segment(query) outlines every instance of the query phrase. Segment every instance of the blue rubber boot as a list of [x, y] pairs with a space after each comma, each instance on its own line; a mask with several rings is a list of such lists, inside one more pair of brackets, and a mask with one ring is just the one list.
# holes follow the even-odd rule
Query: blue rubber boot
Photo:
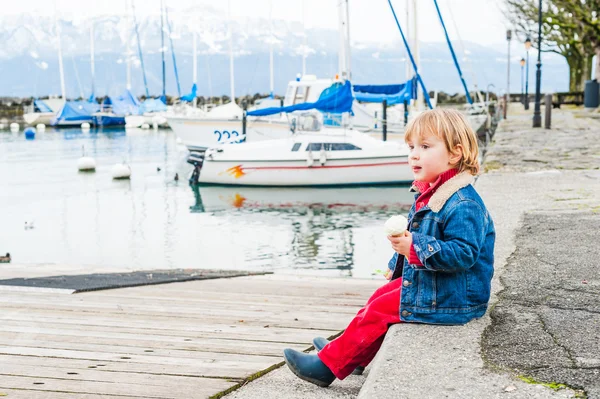
[[[330, 341], [322, 337], [317, 337], [312, 340], [314, 346], [317, 350], [318, 351], [322, 350]], [[362, 375], [364, 371], [365, 368], [361, 366], [357, 366], [353, 371], [352, 374], [355, 375]]]
[[321, 387], [328, 387], [336, 378], [329, 368], [321, 361], [317, 355], [312, 354], [308, 354], [288, 348], [284, 350], [284, 358], [287, 365], [294, 374], [301, 379]]

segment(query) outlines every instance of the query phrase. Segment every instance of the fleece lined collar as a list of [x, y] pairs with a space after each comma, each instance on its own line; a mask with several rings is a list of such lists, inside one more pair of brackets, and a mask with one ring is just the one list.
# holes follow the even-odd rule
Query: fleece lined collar
[[[451, 178], [442, 184], [431, 197], [428, 204], [431, 210], [436, 213], [440, 211], [451, 196], [459, 190], [473, 183], [475, 177], [468, 172], [462, 172]], [[419, 187], [413, 184], [411, 191], [420, 193]]]

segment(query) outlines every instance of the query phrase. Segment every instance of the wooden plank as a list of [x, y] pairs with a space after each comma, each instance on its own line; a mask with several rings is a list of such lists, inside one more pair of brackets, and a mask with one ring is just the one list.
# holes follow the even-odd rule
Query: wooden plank
[[190, 376], [168, 375], [128, 372], [118, 372], [108, 371], [100, 367], [92, 369], [88, 368], [48, 367], [43, 367], [19, 364], [11, 364], [0, 368], [0, 375], [7, 375], [27, 377], [61, 379], [79, 381], [88, 381], [118, 383], [124, 381], [130, 384], [141, 384], [149, 386], [158, 386], [162, 387], [186, 385], [205, 384], [215, 385], [227, 388], [234, 383], [242, 381], [235, 379], [213, 378]]
[[189, 343], [188, 339], [215, 338], [263, 342], [302, 343], [308, 343], [316, 336], [329, 337], [340, 330], [326, 330], [312, 329], [308, 330], [287, 328], [252, 326], [204, 325], [192, 330], [153, 330], [146, 328], [126, 328], [72, 324], [57, 323], [41, 324], [31, 320], [19, 321], [4, 320], [0, 324], [0, 331], [15, 331], [30, 335], [34, 337], [39, 333], [67, 335], [75, 337], [104, 335], [114, 337], [126, 337], [138, 336], [142, 339], [153, 339], [157, 337], [175, 337]]
[[102, 334], [95, 336], [78, 336], [76, 344], [71, 336], [67, 335], [37, 334], [30, 336], [15, 332], [0, 332], [0, 344], [5, 346], [12, 345], [61, 349], [81, 349], [83, 344], [88, 345], [86, 349], [101, 352], [118, 349], [121, 353], [151, 353], [159, 355], [168, 350], [170, 354], [180, 351], [187, 351], [192, 352], [199, 351], [215, 353], [237, 353], [242, 354], [280, 357], [282, 352], [286, 348], [291, 348], [302, 351], [307, 349], [312, 345], [308, 343], [300, 344], [294, 344], [274, 342], [267, 343], [263, 342], [236, 340], [228, 340], [213, 338], [196, 338], [193, 342], [171, 337], [163, 337], [167, 339], [158, 340], [132, 335], [130, 339], [118, 338], [109, 338]]
[[4, 370], [10, 370], [11, 365], [27, 365], [36, 367], [67, 368], [83, 370], [90, 369], [101, 369], [108, 372], [116, 372], [146, 374], [162, 376], [166, 375], [173, 376], [182, 376], [238, 380], [246, 378], [255, 373], [264, 370], [269, 367], [260, 367], [253, 363], [245, 363], [225, 361], [219, 361], [211, 363], [204, 363], [198, 362], [195, 366], [183, 365], [178, 366], [144, 363], [138, 363], [122, 361], [104, 361], [96, 359], [79, 359], [56, 357], [48, 357], [13, 355], [6, 355], [0, 354], [0, 374]]
[[[75, 398], [73, 394], [61, 392], [41, 391], [30, 389], [19, 390], [13, 389], [9, 389], [0, 386], [0, 396], [5, 395], [8, 399], [99, 399], [98, 395], [94, 394], [85, 394], [79, 393]], [[109, 395], [103, 395], [102, 398], [109, 399], [131, 399], [131, 396]], [[0, 380], [0, 385], [4, 385], [1, 382]]]
[[74, 394], [117, 395], [133, 398], [151, 398], [162, 399], [192, 397], [208, 397], [213, 392], [226, 389], [237, 384], [223, 380], [209, 380], [203, 379], [193, 384], [164, 386], [154, 386], [139, 384], [131, 384], [125, 381], [115, 382], [80, 381], [55, 378], [27, 377], [2, 375], [1, 385], [15, 389], [28, 389], [35, 388], [36, 390], [62, 392]]
[[21, 312], [8, 313], [11, 309], [4, 308], [4, 314], [0, 318], [0, 320], [7, 320], [36, 321], [40, 323], [56, 323], [90, 325], [137, 328], [141, 327], [162, 330], [174, 330], [185, 329], [192, 332], [199, 324], [206, 323], [224, 325], [230, 325], [271, 326], [291, 328], [341, 330], [352, 317], [346, 316], [339, 316], [296, 312], [292, 313], [270, 314], [266, 312], [259, 317], [254, 314], [250, 314], [243, 312], [230, 316], [180, 317], [124, 314], [114, 313], [82, 313], [59, 310], [45, 309], [28, 309], [26, 315]]
[[339, 301], [334, 305], [327, 301], [311, 301], [304, 298], [290, 304], [269, 302], [265, 300], [258, 302], [241, 302], [218, 300], [195, 300], [178, 298], [158, 299], [156, 297], [140, 298], [129, 297], [125, 298], [114, 297], [102, 298], [93, 301], [89, 297], [77, 300], [70, 296], [63, 296], [63, 300], [57, 300], [57, 298], [37, 297], [32, 298], [23, 296], [16, 297], [0, 296], [0, 306], [14, 308], [25, 305], [29, 306], [50, 305], [56, 309], [64, 308], [102, 311], [107, 310], [134, 311], [163, 311], [167, 308], [179, 314], [198, 314], [204, 312], [216, 310], [231, 312], [240, 310], [269, 311], [283, 311], [291, 309], [302, 311], [309, 311], [317, 313], [326, 313], [355, 314], [357, 306], [364, 306], [364, 300], [359, 304]]
[[196, 357], [155, 356], [151, 356], [146, 354], [139, 354], [135, 355], [131, 354], [115, 352], [110, 353], [79, 350], [39, 348], [17, 346], [12, 346], [0, 346], [0, 354], [5, 355], [17, 355], [26, 356], [49, 357], [71, 359], [82, 359], [102, 361], [108, 361], [152, 364], [175, 367], [180, 365], [187, 366], [192, 366], [205, 363], [210, 364], [217, 362], [228, 362], [232, 363], [239, 362], [261, 366], [266, 366], [283, 360], [271, 357], [255, 355], [229, 354], [225, 353], [216, 354], [208, 352], [195, 352]]
[[317, 317], [341, 316], [343, 317], [352, 316], [356, 313], [355, 308], [320, 307], [316, 309], [310, 306], [291, 307], [287, 306], [247, 306], [243, 307], [210, 305], [202, 307], [168, 307], [167, 303], [162, 306], [146, 306], [142, 305], [132, 306], [126, 303], [112, 306], [78, 303], [70, 303], [26, 302], [13, 301], [9, 303], [0, 303], [1, 308], [9, 311], [24, 308], [35, 310], [64, 310], [74, 313], [101, 313], [106, 314], [150, 315], [174, 317], [186, 317], [193, 318], [211, 316], [236, 316], [243, 312], [250, 317], [258, 317], [264, 314], [271, 315], [290, 313], [312, 313]]

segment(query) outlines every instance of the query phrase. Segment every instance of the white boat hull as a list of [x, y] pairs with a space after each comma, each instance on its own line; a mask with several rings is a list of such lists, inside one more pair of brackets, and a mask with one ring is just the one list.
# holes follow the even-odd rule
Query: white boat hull
[[32, 126], [39, 124], [50, 125], [50, 121], [57, 115], [53, 112], [36, 112], [32, 113], [27, 113], [22, 116], [26, 124]]
[[172, 116], [167, 116], [168, 124], [177, 136], [181, 139], [183, 144], [187, 146], [190, 151], [202, 151], [208, 148], [226, 144], [240, 143], [249, 141], [253, 142], [270, 139], [276, 139], [290, 137], [291, 133], [288, 122], [278, 121], [257, 121], [249, 119], [246, 129], [246, 135], [243, 132], [242, 120], [201, 118]]
[[142, 127], [142, 125], [146, 124], [151, 127], [156, 123], [158, 127], [165, 128], [169, 127], [166, 117], [161, 113], [157, 113], [155, 114], [133, 115], [129, 115], [125, 117], [125, 122], [126, 127], [137, 128]]
[[200, 172], [198, 182], [205, 184], [239, 185], [260, 186], [326, 186], [341, 185], [339, 186], [378, 184], [399, 184], [413, 182], [413, 176], [409, 167], [407, 156], [377, 158], [328, 160], [323, 166], [317, 159], [313, 166], [308, 166], [306, 160], [286, 161], [247, 161], [243, 162], [229, 161], [215, 161], [205, 160]]

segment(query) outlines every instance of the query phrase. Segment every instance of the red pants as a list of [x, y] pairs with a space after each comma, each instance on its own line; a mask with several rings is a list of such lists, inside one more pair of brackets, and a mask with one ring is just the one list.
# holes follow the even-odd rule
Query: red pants
[[399, 278], [384, 285], [375, 291], [363, 308], [359, 310], [342, 335], [337, 338], [324, 347], [318, 354], [319, 358], [335, 375], [339, 379], [344, 379], [358, 366], [366, 367], [375, 356], [381, 345], [388, 329], [391, 324], [400, 323], [399, 310], [402, 278]]

